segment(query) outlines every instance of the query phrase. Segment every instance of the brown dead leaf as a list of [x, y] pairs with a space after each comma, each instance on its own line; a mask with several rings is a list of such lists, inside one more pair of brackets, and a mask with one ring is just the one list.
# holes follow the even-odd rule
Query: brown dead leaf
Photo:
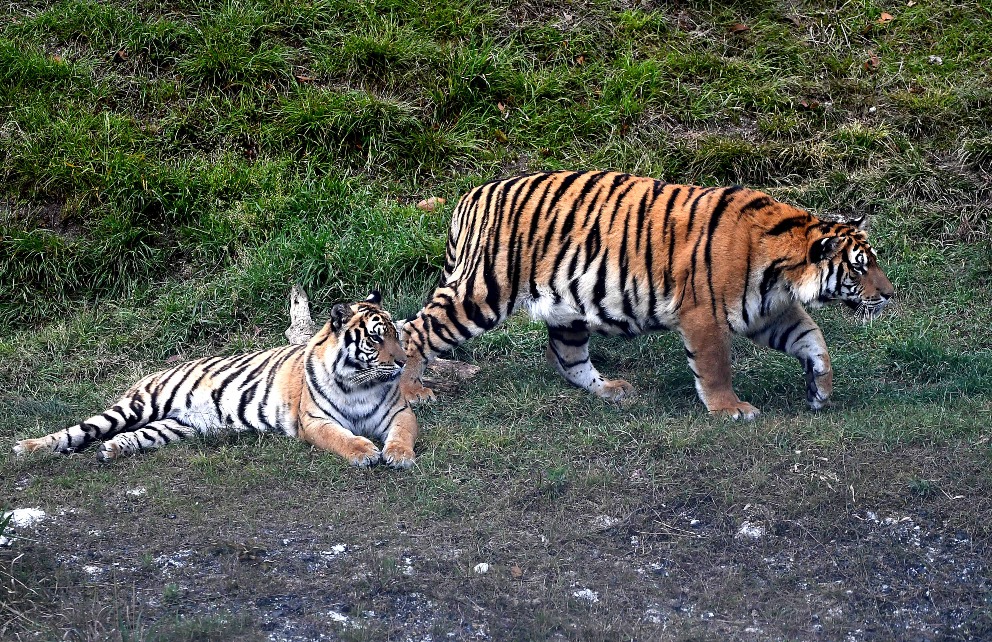
[[122, 63], [128, 59], [128, 55], [126, 51], [122, 48], [115, 53], [113, 57], [113, 62], [118, 63]]
[[821, 105], [820, 102], [814, 99], [806, 100], [808, 99], [802, 99], [799, 101], [799, 105], [802, 109], [809, 110], [814, 110], [819, 109]]
[[728, 28], [728, 32], [735, 35], [745, 33], [751, 30], [746, 24], [740, 23], [735, 23]]
[[504, 143], [504, 144], [508, 142], [508, 137], [506, 133], [499, 129], [494, 132], [495, 139], [500, 143]]
[[880, 59], [875, 53], [871, 53], [869, 57], [863, 64], [865, 70], [869, 71], [873, 71], [877, 70], [880, 64]]
[[446, 199], [442, 197], [430, 197], [417, 203], [416, 208], [426, 211], [435, 211], [446, 203]]
[[877, 24], [885, 24], [893, 20], [895, 18], [891, 13], [883, 12], [877, 20]]
[[296, 75], [295, 77], [299, 83], [306, 83], [313, 82], [314, 78], [310, 76], [302, 75]]
[[63, 58], [61, 55], [55, 54], [51, 56], [51, 60], [56, 63], [61, 63], [63, 62]]
[[584, 55], [580, 55], [576, 57], [575, 61], [577, 65], [584, 65], [585, 61], [585, 59]]
[[510, 570], [511, 576], [516, 579], [522, 578], [523, 573], [522, 569], [517, 565], [513, 565]]

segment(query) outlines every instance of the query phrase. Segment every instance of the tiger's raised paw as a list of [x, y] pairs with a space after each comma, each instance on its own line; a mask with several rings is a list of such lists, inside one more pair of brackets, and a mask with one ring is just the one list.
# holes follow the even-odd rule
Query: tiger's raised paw
[[601, 385], [599, 389], [595, 391], [595, 394], [606, 401], [617, 402], [630, 397], [634, 394], [634, 388], [628, 381], [621, 379], [615, 379], [613, 380], [605, 380]]
[[399, 469], [406, 469], [412, 467], [415, 462], [415, 455], [413, 451], [405, 446], [393, 444], [387, 444], [383, 450], [382, 454], [382, 458], [385, 463], [392, 468]]
[[434, 392], [430, 389], [417, 382], [411, 383], [400, 382], [400, 391], [405, 401], [410, 404], [416, 404], [426, 402], [432, 402], [436, 400]]
[[741, 401], [730, 407], [710, 410], [710, 415], [725, 417], [734, 420], [750, 421], [754, 419], [760, 414], [760, 410], [749, 403]]
[[346, 452], [341, 454], [353, 465], [359, 467], [368, 467], [378, 462], [381, 456], [381, 452], [376, 445], [365, 437], [356, 436], [349, 442]]

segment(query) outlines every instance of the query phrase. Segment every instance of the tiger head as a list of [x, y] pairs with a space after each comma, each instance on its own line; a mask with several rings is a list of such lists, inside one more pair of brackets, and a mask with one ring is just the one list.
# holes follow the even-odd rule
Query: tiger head
[[876, 318], [894, 295], [894, 288], [878, 264], [876, 253], [868, 242], [866, 233], [860, 226], [865, 222], [864, 218], [846, 223], [822, 222], [809, 228], [807, 239], [807, 263], [800, 283], [801, 299], [816, 306], [838, 299], [856, 311], [857, 318], [863, 322]]
[[353, 386], [362, 387], [397, 379], [405, 364], [406, 354], [390, 314], [380, 307], [381, 298], [378, 292], [372, 292], [365, 300], [351, 305], [337, 304], [333, 307], [328, 325], [330, 332], [337, 336], [339, 349], [335, 367], [335, 377]]

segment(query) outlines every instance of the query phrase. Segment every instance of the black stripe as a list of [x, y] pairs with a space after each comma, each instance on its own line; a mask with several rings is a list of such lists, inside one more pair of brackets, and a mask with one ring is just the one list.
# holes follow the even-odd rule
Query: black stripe
[[804, 226], [807, 221], [806, 217], [790, 217], [780, 221], [767, 232], [768, 235], [775, 236], [783, 234], [795, 228]]
[[712, 249], [713, 239], [718, 226], [724, 212], [729, 205], [731, 197], [743, 188], [735, 186], [724, 190], [721, 195], [716, 205], [711, 213], [708, 229], [708, 236], [704, 252], [704, 260], [707, 271], [707, 281], [711, 296], [711, 301], [712, 313], [715, 318], [716, 310], [715, 291], [713, 283], [712, 256]]

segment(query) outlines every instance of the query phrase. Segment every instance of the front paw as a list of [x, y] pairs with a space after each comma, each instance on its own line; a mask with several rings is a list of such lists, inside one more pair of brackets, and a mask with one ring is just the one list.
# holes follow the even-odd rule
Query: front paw
[[424, 386], [418, 381], [412, 382], [400, 382], [400, 391], [405, 401], [411, 404], [417, 404], [423, 402], [432, 402], [436, 400], [435, 394], [431, 389]]
[[411, 467], [415, 462], [415, 455], [412, 449], [404, 445], [392, 443], [386, 444], [382, 454], [383, 460], [388, 466], [398, 469], [406, 469]]
[[721, 408], [710, 409], [710, 415], [725, 417], [736, 420], [750, 421], [754, 419], [760, 414], [760, 410], [747, 402], [740, 401], [733, 405]]
[[807, 385], [807, 399], [808, 403], [813, 410], [820, 410], [829, 405], [828, 401], [832, 390], [832, 370], [827, 370], [826, 372], [819, 374], [812, 370], [808, 370], [806, 375]]
[[381, 455], [380, 451], [373, 442], [363, 437], [356, 436], [350, 442], [344, 456], [353, 465], [359, 467], [368, 467], [378, 462]]

